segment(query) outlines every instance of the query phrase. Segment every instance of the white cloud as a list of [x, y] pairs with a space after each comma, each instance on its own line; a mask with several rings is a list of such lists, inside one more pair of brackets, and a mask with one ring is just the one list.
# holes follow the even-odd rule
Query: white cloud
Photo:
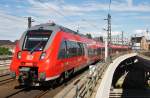
[[[63, 1], [65, 0], [58, 1], [60, 0], [55, 0], [52, 2], [44, 2], [41, 0], [28, 0], [28, 1], [32, 6], [28, 10], [29, 13], [34, 14], [41, 16], [56, 16], [57, 18], [67, 16], [80, 16], [85, 15], [91, 12], [96, 11], [108, 10], [108, 4], [104, 3], [104, 4], [92, 1], [84, 3], [84, 4], [75, 5], [66, 3], [66, 2]], [[125, 11], [131, 12], [135, 11], [142, 12], [150, 12], [150, 5], [144, 3], [144, 4], [133, 5], [133, 0], [125, 0], [128, 2], [124, 2], [112, 1], [111, 8], [112, 11], [114, 11], [127, 12]]]
[[[51, 20], [62, 25], [74, 30], [77, 30], [79, 24], [79, 30], [85, 34], [87, 31], [87, 33], [91, 32], [94, 36], [105, 35], [107, 34], [102, 29], [106, 23], [106, 21], [104, 21], [102, 17], [106, 18], [105, 17], [103, 13], [101, 14], [100, 12], [99, 16], [96, 16], [94, 15], [98, 13], [92, 14], [91, 13], [103, 11], [107, 11], [108, 9], [108, 4], [104, 3], [99, 3], [95, 1], [88, 0], [88, 2], [79, 4], [69, 4], [68, 2], [64, 2], [64, 0], [28, 0], [29, 6], [31, 7], [28, 7], [24, 10], [27, 11], [28, 17], [29, 16], [33, 16], [35, 20], [34, 24], [38, 24], [40, 23], [47, 22], [50, 20]], [[24, 30], [26, 29], [27, 25], [27, 21], [23, 18], [11, 15], [10, 14], [5, 12], [5, 11], [0, 10], [0, 21], [3, 25], [0, 26], [0, 34], [6, 36], [5, 38], [8, 36], [12, 36], [16, 37], [14, 38], [9, 37], [12, 39], [20, 38], [19, 37]], [[150, 5], [143, 3], [136, 5], [133, 4], [133, 0], [125, 0], [125, 2], [119, 2], [116, 0], [112, 0], [111, 10], [113, 11], [117, 11], [127, 13], [126, 16], [129, 15], [128, 12], [131, 12], [130, 14], [133, 14], [132, 12], [134, 12], [134, 15], [133, 16], [138, 19], [149, 19], [149, 17], [147, 16], [138, 16], [139, 13], [137, 12], [150, 12]], [[115, 28], [115, 30], [114, 32], [112, 31], [112, 35], [116, 35], [120, 34], [118, 28], [123, 27], [119, 25], [114, 25], [112, 22], [112, 30]], [[27, 6], [18, 5], [18, 8], [25, 7]], [[87, 19], [87, 22], [83, 22], [82, 19]], [[10, 34], [10, 31], [15, 33], [11, 34], [13, 33]], [[75, 18], [71, 16], [73, 16], [78, 16]], [[0, 37], [1, 40], [4, 37]], [[136, 32], [141, 32], [137, 30]]]
[[135, 30], [134, 34], [137, 36], [144, 36], [148, 39], [150, 39], [150, 33], [148, 33], [147, 34], [146, 29], [138, 29], [136, 30]]
[[136, 31], [135, 29], [135, 34], [141, 34], [146, 32], [146, 30], [144, 29], [137, 29]]
[[127, 0], [128, 6], [131, 7], [133, 6], [132, 3], [133, 0]]
[[79, 12], [80, 10], [80, 8], [76, 6], [64, 4], [60, 5], [58, 4], [61, 2], [57, 3], [55, 2], [57, 1], [53, 2], [40, 2], [33, 0], [28, 0], [31, 5], [32, 5], [31, 8], [28, 9], [28, 12], [34, 14], [36, 14], [42, 16], [51, 16], [49, 15], [58, 16], [56, 17], [60, 16], [62, 17], [66, 16], [70, 15], [68, 16], [76, 15], [80, 15], [84, 14]]
[[150, 20], [150, 16], [135, 16], [136, 19], [149, 20]]
[[[42, 2], [42, 0], [28, 0], [28, 2], [32, 5], [31, 7], [27, 9], [30, 14], [33, 14], [40, 17], [44, 17], [46, 19], [44, 20], [49, 19], [45, 17], [47, 17], [51, 18], [51, 19], [56, 21], [62, 19], [64, 20], [66, 16], [69, 17], [70, 15], [69, 21], [70, 19], [72, 20], [71, 16], [77, 16], [82, 17], [84, 14], [84, 16], [94, 11], [108, 10], [108, 4], [104, 4], [96, 2], [89, 2], [82, 4], [76, 5], [68, 4], [62, 0], [59, 3], [59, 0], [54, 0], [54, 2]], [[150, 10], [150, 6], [146, 4], [133, 5], [132, 0], [127, 0], [126, 4], [125, 2], [112, 1], [111, 10], [114, 11], [119, 11], [124, 12], [129, 11], [133, 12], [134, 11], [145, 12], [149, 12]], [[91, 18], [93, 18], [92, 15]], [[68, 21], [68, 18], [67, 19]]]
[[59, 7], [53, 4], [49, 3], [43, 3], [32, 0], [28, 0], [28, 2], [32, 5], [31, 8], [28, 9], [28, 12], [33, 14], [42, 15], [46, 16], [47, 14], [47, 16], [51, 14], [49, 13], [53, 13], [55, 8], [55, 10], [59, 10]]
[[119, 31], [112, 31], [112, 36], [119, 35], [122, 33]]
[[[143, 4], [133, 5], [133, 0], [127, 0], [127, 3], [124, 2], [112, 1], [111, 8], [112, 11], [123, 11], [121, 12], [128, 11], [133, 11], [146, 12], [150, 12], [150, 5], [146, 4]], [[94, 2], [90, 4], [86, 4], [88, 7], [88, 9], [92, 9], [96, 11], [103, 10], [108, 10], [108, 4], [103, 4], [95, 2]]]
[[12, 40], [19, 39], [19, 38], [23, 32], [24, 31], [25, 31], [27, 23], [25, 20], [25, 18], [18, 17], [10, 15], [9, 14], [4, 12], [5, 11], [0, 11], [1, 12], [0, 15], [0, 22], [2, 25], [0, 27], [0, 36], [1, 34], [0, 39], [8, 39]]
[[[116, 36], [122, 35], [121, 34], [121, 32], [119, 31], [111, 31], [111, 34], [112, 38]], [[103, 31], [99, 34], [102, 36], [107, 37], [107, 32], [105, 31]]]

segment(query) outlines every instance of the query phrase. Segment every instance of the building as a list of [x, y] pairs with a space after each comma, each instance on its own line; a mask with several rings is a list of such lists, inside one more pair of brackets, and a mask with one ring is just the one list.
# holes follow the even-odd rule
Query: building
[[13, 54], [14, 52], [14, 51], [16, 44], [18, 40], [17, 40], [13, 42], [9, 40], [0, 40], [0, 47], [10, 48], [9, 49]]
[[148, 44], [148, 50], [150, 50], [150, 40], [147, 40]]
[[148, 51], [149, 50], [149, 46], [148, 42], [144, 36], [140, 36], [142, 37], [132, 37], [131, 40], [131, 45], [133, 50], [141, 50]]

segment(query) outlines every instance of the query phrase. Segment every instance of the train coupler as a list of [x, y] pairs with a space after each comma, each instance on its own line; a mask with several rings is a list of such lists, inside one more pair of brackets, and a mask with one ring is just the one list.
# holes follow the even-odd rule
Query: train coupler
[[37, 68], [25, 67], [21, 67], [19, 70], [19, 76], [18, 80], [21, 86], [22, 85], [28, 85], [33, 86], [37, 85], [38, 77], [38, 75]]

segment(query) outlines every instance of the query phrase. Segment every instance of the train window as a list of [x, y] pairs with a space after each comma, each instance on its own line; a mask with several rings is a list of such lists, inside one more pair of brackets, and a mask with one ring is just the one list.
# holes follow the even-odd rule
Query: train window
[[73, 56], [77, 56], [78, 54], [78, 50], [79, 46], [78, 46], [77, 42], [72, 42], [73, 47], [72, 50], [73, 54], [72, 52]]
[[66, 41], [63, 41], [61, 44], [59, 53], [58, 58], [61, 59], [66, 58], [67, 57], [66, 48]]
[[81, 45], [82, 51], [82, 55], [84, 55], [85, 54], [83, 42]]
[[82, 48], [81, 43], [78, 42], [78, 47], [79, 45], [78, 52], [78, 56], [81, 56], [82, 54]]
[[95, 55], [94, 50], [95, 49], [90, 48], [89, 47], [88, 52], [89, 57], [91, 57]]
[[83, 44], [78, 42], [78, 47], [79, 45], [78, 52], [78, 56], [84, 55], [83, 54]]
[[69, 41], [67, 41], [67, 57], [70, 57], [74, 54], [71, 52], [73, 47], [71, 42]]
[[67, 41], [67, 48], [68, 54], [67, 52], [68, 57], [72, 57], [77, 56], [77, 50], [78, 46], [77, 48], [77, 43], [72, 41]]
[[94, 55], [97, 55], [97, 49], [94, 49]]
[[93, 49], [91, 48], [89, 54], [89, 56], [93, 57], [91, 56], [96, 56], [97, 54], [97, 49]]
[[67, 47], [68, 55], [67, 53], [68, 57], [72, 57], [76, 55], [76, 52], [75, 43], [71, 41], [67, 41]]
[[98, 48], [97, 51], [97, 55], [101, 55], [101, 48]]
[[28, 31], [25, 37], [23, 46], [23, 50], [34, 51], [42, 51], [45, 47], [47, 43], [47, 42], [49, 39], [51, 35], [52, 31], [39, 30], [36, 30], [32, 31]]

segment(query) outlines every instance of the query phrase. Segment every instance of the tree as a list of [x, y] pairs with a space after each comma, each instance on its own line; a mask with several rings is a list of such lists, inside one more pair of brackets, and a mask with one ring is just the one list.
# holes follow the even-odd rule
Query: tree
[[87, 33], [86, 36], [91, 39], [92, 39], [92, 35], [89, 33]]
[[10, 48], [0, 47], [0, 55], [12, 55], [12, 52], [8, 49]]

